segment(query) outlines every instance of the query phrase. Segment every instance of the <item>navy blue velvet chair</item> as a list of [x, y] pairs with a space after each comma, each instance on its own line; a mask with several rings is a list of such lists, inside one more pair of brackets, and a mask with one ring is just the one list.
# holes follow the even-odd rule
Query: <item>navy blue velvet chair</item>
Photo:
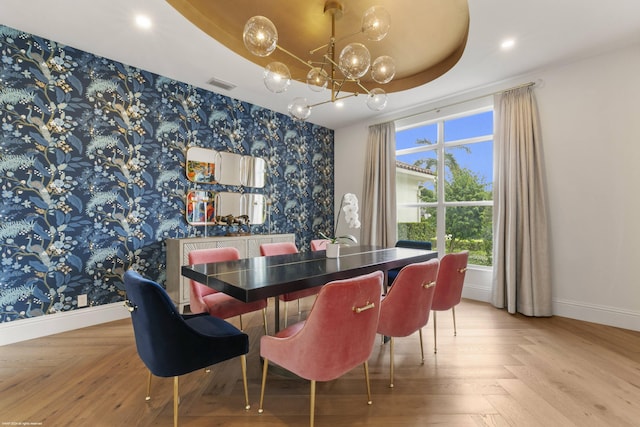
[[181, 315], [178, 311], [166, 292], [159, 284], [143, 277], [132, 269], [124, 274], [124, 283], [127, 294], [125, 305], [130, 312], [136, 341], [137, 352], [149, 371], [146, 400], [150, 399], [151, 376], [174, 377], [174, 426], [178, 426], [178, 376], [183, 375], [235, 357], [240, 356], [242, 369], [246, 409], [249, 409], [246, 373], [246, 355], [249, 349], [248, 336], [224, 320], [213, 317], [206, 313], [191, 315]]
[[[405, 240], [397, 240], [395, 247], [400, 247], [417, 249], [430, 250], [432, 249], [432, 243], [429, 241]], [[388, 271], [387, 284], [389, 287], [393, 282], [399, 273], [400, 269], [394, 269]]]

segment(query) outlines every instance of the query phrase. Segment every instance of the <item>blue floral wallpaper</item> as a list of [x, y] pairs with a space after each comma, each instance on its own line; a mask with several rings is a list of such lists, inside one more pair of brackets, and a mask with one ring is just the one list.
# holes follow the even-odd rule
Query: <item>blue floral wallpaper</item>
[[[4, 322], [77, 309], [77, 295], [86, 294], [92, 306], [123, 300], [122, 273], [132, 266], [154, 280], [164, 283], [166, 267], [163, 239], [202, 236], [205, 227], [188, 225], [185, 219], [185, 195], [190, 189], [261, 193], [272, 200], [270, 222], [252, 226], [252, 233], [295, 233], [297, 246], [303, 251], [320, 231], [331, 233], [333, 214], [333, 131], [215, 93], [207, 91], [0, 25], [0, 169], [2, 200], [0, 204], [0, 320]], [[185, 152], [190, 145], [262, 157], [268, 164], [267, 187], [260, 189], [189, 183], [184, 174]], [[226, 229], [209, 226], [206, 231], [209, 236], [224, 234]]]

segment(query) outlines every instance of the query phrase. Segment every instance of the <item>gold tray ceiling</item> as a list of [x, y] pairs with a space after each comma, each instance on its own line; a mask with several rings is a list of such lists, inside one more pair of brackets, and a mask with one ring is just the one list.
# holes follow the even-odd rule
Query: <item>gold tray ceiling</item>
[[[410, 89], [427, 83], [444, 74], [456, 64], [462, 55], [467, 41], [469, 26], [469, 14], [467, 0], [344, 0], [344, 15], [336, 21], [336, 39], [360, 30], [362, 14], [371, 6], [378, 5], [386, 8], [391, 17], [391, 28], [386, 38], [378, 42], [369, 41], [361, 34], [336, 42], [336, 56], [349, 42], [361, 42], [369, 48], [372, 60], [382, 55], [391, 55], [396, 61], [396, 76], [391, 82], [381, 85], [372, 80], [369, 73], [360, 80], [369, 89], [380, 86], [388, 93]], [[266, 58], [254, 56], [244, 46], [242, 36], [245, 23], [252, 16], [261, 15], [271, 19], [278, 31], [278, 44], [305, 60], [319, 61], [327, 49], [322, 49], [312, 56], [308, 52], [327, 43], [331, 33], [331, 15], [323, 13], [325, 0], [167, 0], [175, 9], [203, 31], [236, 53], [263, 67], [274, 60], [288, 64], [293, 79], [304, 82], [309, 68], [278, 50]], [[345, 88], [347, 92], [355, 92], [355, 87]]]

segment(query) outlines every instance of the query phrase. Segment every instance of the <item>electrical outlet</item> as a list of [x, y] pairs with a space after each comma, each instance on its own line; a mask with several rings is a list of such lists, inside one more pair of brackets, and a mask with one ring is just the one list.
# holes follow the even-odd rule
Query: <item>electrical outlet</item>
[[88, 295], [86, 294], [82, 294], [77, 296], [77, 306], [80, 307], [86, 307], [88, 304]]

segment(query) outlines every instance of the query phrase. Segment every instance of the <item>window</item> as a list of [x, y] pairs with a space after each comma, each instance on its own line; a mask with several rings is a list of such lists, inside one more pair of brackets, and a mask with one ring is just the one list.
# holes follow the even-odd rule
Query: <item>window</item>
[[406, 119], [396, 122], [396, 188], [398, 228], [398, 239], [421, 240], [431, 241], [433, 248], [441, 254], [466, 250], [470, 253], [469, 264], [492, 266], [492, 230], [493, 128], [493, 105], [486, 105], [480, 108], [445, 115], [436, 113], [426, 120], [424, 116], [412, 120]]

